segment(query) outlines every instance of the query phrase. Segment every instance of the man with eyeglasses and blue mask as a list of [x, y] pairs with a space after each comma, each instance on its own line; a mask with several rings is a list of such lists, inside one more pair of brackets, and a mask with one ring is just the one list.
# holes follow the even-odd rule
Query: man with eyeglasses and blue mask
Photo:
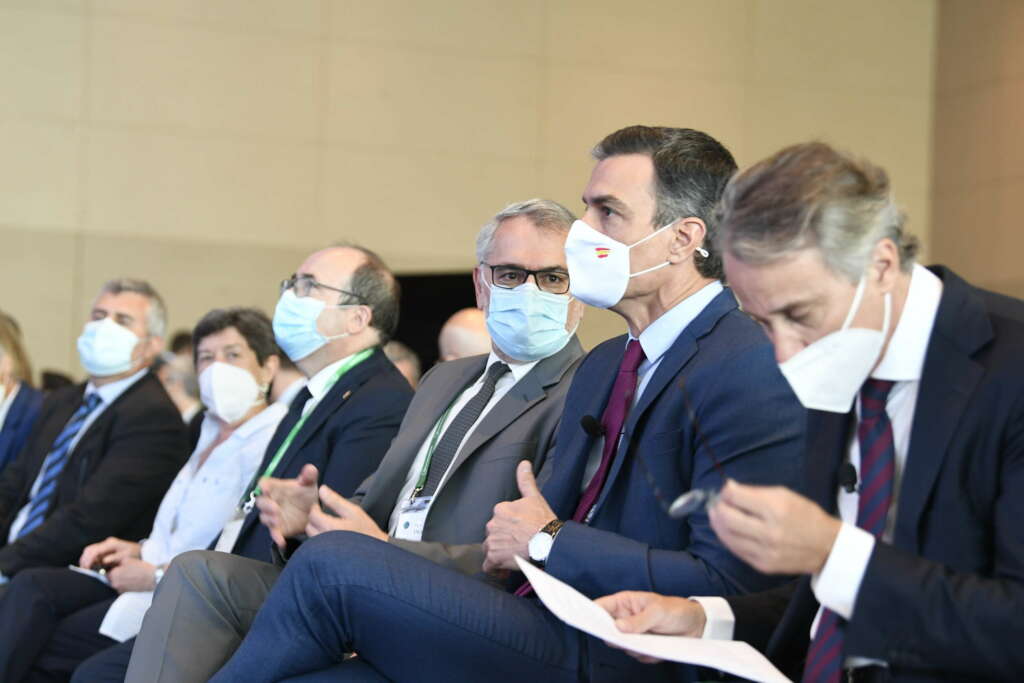
[[[213, 681], [339, 680], [522, 681], [579, 681], [666, 680], [676, 675], [671, 667], [648, 668], [561, 622], [536, 599], [515, 568], [515, 556], [527, 557], [581, 592], [595, 597], [634, 586], [722, 595], [767, 588], [783, 580], [764, 576], [724, 548], [712, 532], [703, 508], [684, 518], [669, 516], [670, 502], [682, 492], [720, 487], [725, 476], [749, 483], [796, 485], [801, 467], [802, 409], [776, 366], [768, 339], [719, 282], [721, 263], [707, 238], [715, 230], [712, 208], [736, 166], [730, 153], [712, 137], [695, 130], [634, 126], [609, 135], [595, 150], [596, 165], [583, 195], [587, 213], [570, 230], [564, 250], [572, 297], [613, 310], [626, 320], [628, 333], [597, 346], [580, 364], [567, 395], [554, 451], [538, 482], [528, 461], [517, 470], [519, 498], [496, 504], [484, 544], [484, 570], [506, 582], [494, 586], [353, 534], [312, 538], [289, 562], [236, 654]], [[350, 554], [344, 563], [331, 562], [333, 547], [344, 543]], [[490, 280], [491, 306], [506, 304]], [[483, 275], [522, 279], [494, 268]], [[502, 327], [492, 324], [491, 333], [501, 337]], [[338, 662], [345, 651], [359, 656]]]
[[520, 497], [516, 471], [521, 460], [542, 471], [552, 453], [568, 387], [583, 351], [575, 335], [584, 307], [570, 295], [564, 244], [574, 217], [565, 207], [549, 200], [533, 199], [509, 205], [490, 220], [478, 233], [473, 276], [478, 307], [483, 311], [492, 341], [490, 353], [438, 364], [423, 377], [399, 431], [377, 472], [348, 500], [326, 486], [318, 490], [316, 469], [308, 464], [297, 478], [265, 478], [256, 505], [280, 552], [277, 565], [214, 553], [195, 553], [187, 563], [189, 583], [175, 586], [176, 600], [159, 596], [155, 605], [169, 618], [144, 625], [127, 680], [206, 681], [231, 657], [280, 572], [282, 561], [309, 536], [322, 543], [317, 551], [340, 573], [359, 563], [351, 538], [376, 539], [402, 550], [394, 552], [396, 565], [415, 555], [465, 574], [479, 574], [485, 557], [482, 544], [494, 505]]

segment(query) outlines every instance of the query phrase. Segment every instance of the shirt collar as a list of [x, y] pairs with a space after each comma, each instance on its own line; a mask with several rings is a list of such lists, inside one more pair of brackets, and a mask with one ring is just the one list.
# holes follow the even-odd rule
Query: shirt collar
[[311, 377], [307, 383], [307, 387], [311, 394], [312, 400], [319, 401], [328, 390], [332, 377], [339, 367], [351, 359], [355, 354], [350, 355], [340, 359], [330, 364], [323, 368]]
[[522, 362], [516, 361], [506, 361], [497, 356], [493, 349], [489, 355], [482, 375], [480, 381], [486, 376], [486, 371], [494, 362], [505, 362], [510, 368], [510, 373], [516, 383], [528, 374], [539, 361]]
[[[680, 302], [652, 322], [638, 337], [647, 361], [653, 363], [663, 356], [683, 331], [723, 289], [723, 285], [717, 279]], [[630, 333], [630, 339], [635, 339]]]
[[130, 387], [138, 381], [149, 372], [149, 368], [147, 367], [130, 376], [114, 382], [98, 387], [90, 380], [87, 385], [85, 391], [84, 396], [88, 396], [94, 393], [99, 395], [102, 405], [108, 405], [112, 403]]
[[922, 265], [914, 264], [907, 296], [900, 319], [894, 331], [884, 357], [871, 374], [872, 378], [895, 381], [915, 381], [921, 378], [926, 352], [942, 295], [942, 281]]

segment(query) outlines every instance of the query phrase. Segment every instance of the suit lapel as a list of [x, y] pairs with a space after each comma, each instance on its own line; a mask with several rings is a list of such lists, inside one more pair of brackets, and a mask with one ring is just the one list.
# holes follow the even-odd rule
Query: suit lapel
[[400, 453], [389, 450], [377, 471], [362, 503], [362, 507], [383, 527], [380, 520], [388, 520], [395, 504], [395, 500], [423, 443], [430, 438], [438, 421], [454, 400], [482, 374], [488, 356], [480, 356], [462, 367], [460, 372], [452, 372], [435, 386], [431, 384], [430, 395], [438, 399], [430, 401], [413, 425], [404, 423], [391, 448], [399, 447], [403, 449]]
[[806, 494], [828, 512], [836, 514], [838, 497], [838, 473], [847, 451], [847, 446], [851, 427], [855, 418], [852, 412], [843, 414], [812, 410], [807, 412], [808, 428], [808, 442], [805, 451], [805, 480]]
[[969, 357], [990, 340], [993, 333], [982, 304], [972, 293], [969, 286], [952, 273], [943, 269], [936, 272], [944, 280], [944, 289], [924, 364], [913, 421], [909, 450], [900, 490], [894, 541], [897, 546], [920, 553], [918, 533], [922, 514], [929, 498], [946, 455], [948, 445], [968, 405], [970, 397], [983, 374], [983, 369]]
[[[627, 416], [622, 439], [605, 483], [596, 504], [596, 510], [601, 508], [623, 466], [639, 424], [656, 399], [674, 379], [679, 378], [682, 383], [682, 371], [697, 352], [697, 340], [708, 334], [721, 318], [736, 307], [735, 299], [729, 290], [725, 289], [715, 297], [679, 335], [665, 354], [636, 404]], [[686, 392], [687, 401], [692, 394], [688, 387], [680, 386], [681, 390]]]

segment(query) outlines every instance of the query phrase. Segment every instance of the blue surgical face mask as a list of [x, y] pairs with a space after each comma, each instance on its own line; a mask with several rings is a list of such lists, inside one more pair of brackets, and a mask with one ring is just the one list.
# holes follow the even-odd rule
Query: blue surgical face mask
[[515, 360], [530, 362], [551, 356], [561, 350], [575, 332], [566, 330], [568, 307], [572, 299], [567, 295], [558, 295], [540, 291], [530, 281], [513, 289], [495, 287], [485, 281], [491, 293], [486, 319], [486, 324], [493, 341], [502, 351]]
[[[276, 342], [293, 362], [305, 358], [321, 348], [330, 341], [348, 336], [347, 333], [327, 337], [320, 333], [317, 327], [317, 322], [321, 313], [327, 306], [324, 301], [310, 297], [297, 297], [292, 290], [287, 290], [281, 296], [276, 306], [273, 321], [273, 326]], [[354, 305], [339, 305], [334, 308], [348, 308]]]
[[87, 322], [77, 343], [81, 364], [91, 376], [104, 377], [116, 375], [130, 370], [133, 366], [132, 354], [140, 338], [131, 331], [108, 318]]

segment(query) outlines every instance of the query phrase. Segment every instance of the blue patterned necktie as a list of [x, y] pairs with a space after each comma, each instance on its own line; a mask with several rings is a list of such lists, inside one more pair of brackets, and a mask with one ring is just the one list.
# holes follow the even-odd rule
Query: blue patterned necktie
[[55, 441], [42, 466], [42, 476], [37, 492], [30, 500], [28, 517], [16, 537], [20, 538], [30, 533], [43, 523], [56, 490], [58, 479], [70, 455], [70, 447], [89, 415], [102, 402], [98, 393], [92, 393], [84, 398], [83, 402], [72, 416]]
[[[861, 415], [857, 430], [861, 459], [857, 526], [880, 538], [885, 528], [893, 493], [895, 465], [895, 452], [892, 426], [885, 409], [888, 395], [894, 385], [892, 381], [868, 379], [861, 389]], [[837, 683], [841, 680], [843, 664], [843, 639], [846, 621], [827, 607], [822, 613], [814, 639], [809, 650], [802, 681]]]

